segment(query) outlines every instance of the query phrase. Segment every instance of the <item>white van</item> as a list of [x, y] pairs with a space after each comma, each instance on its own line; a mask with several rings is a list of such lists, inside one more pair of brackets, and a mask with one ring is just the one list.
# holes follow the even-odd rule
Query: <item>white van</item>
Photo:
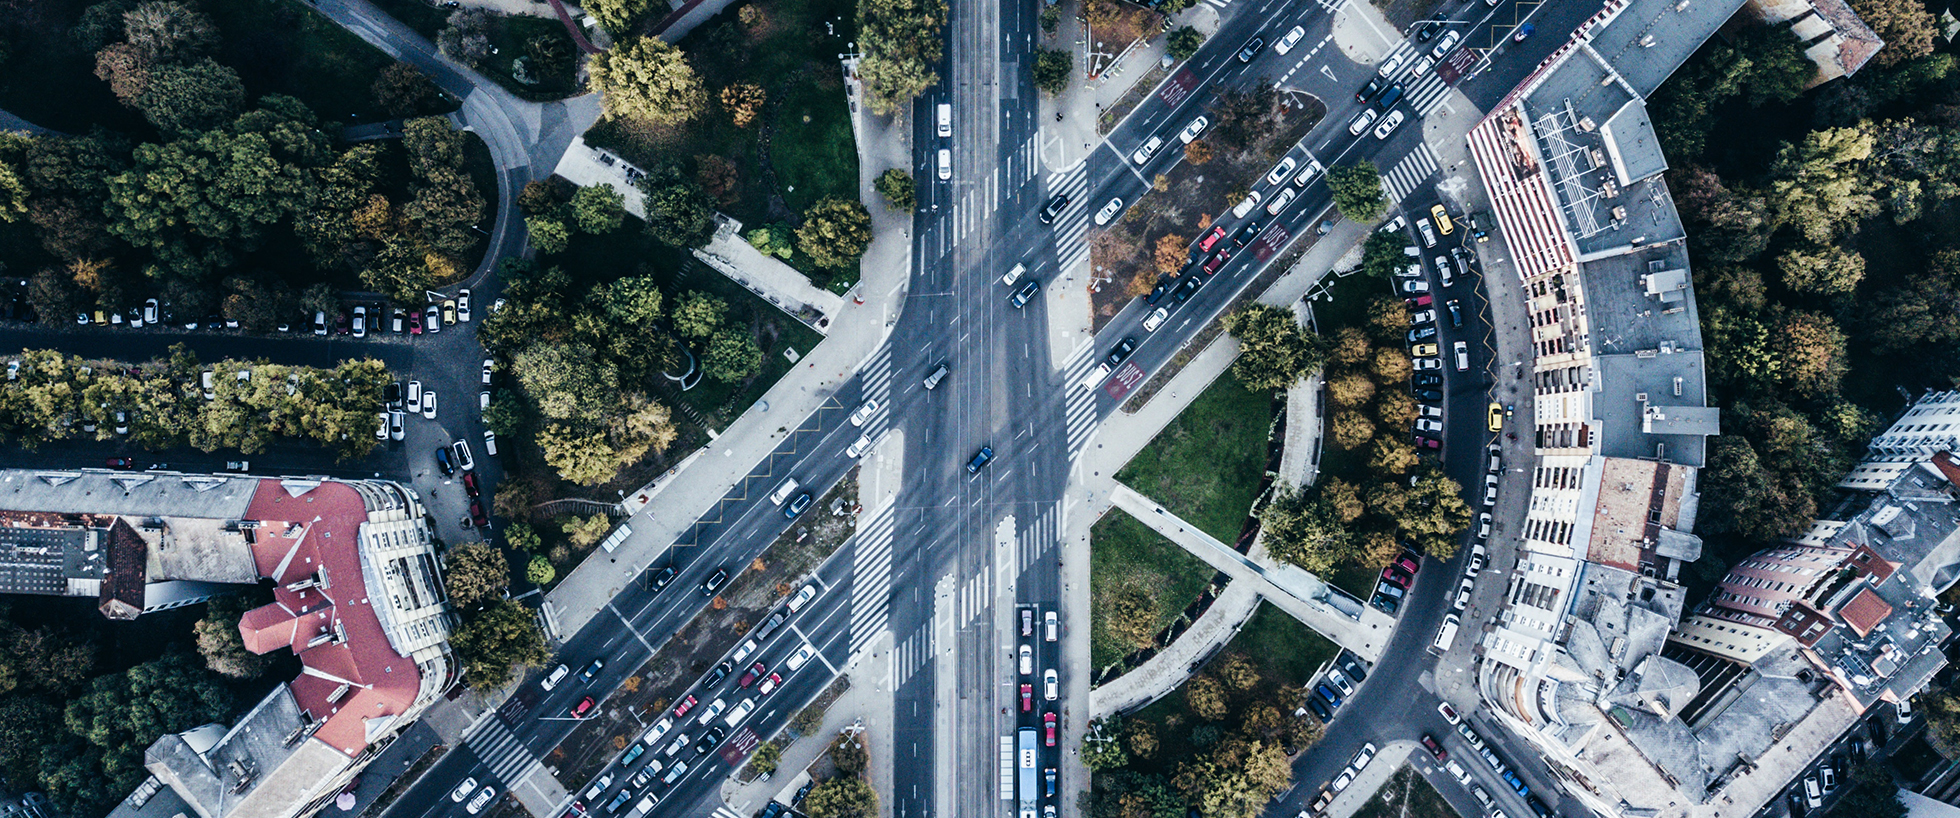
[[806, 644], [801, 647], [786, 660], [784, 666], [790, 671], [798, 670], [817, 654], [812, 646]]
[[1235, 206], [1232, 211], [1233, 215], [1238, 218], [1243, 218], [1258, 206], [1262, 197], [1260, 192], [1252, 190], [1247, 197]]
[[949, 370], [946, 363], [940, 364], [923, 379], [922, 383], [925, 389], [930, 390], [935, 389], [946, 376]]
[[794, 478], [788, 478], [769, 496], [769, 500], [776, 506], [780, 506], [797, 491], [800, 485]]
[[750, 698], [741, 701], [732, 708], [724, 719], [725, 724], [731, 729], [735, 727], [756, 708], [756, 699]]
[[950, 137], [952, 133], [952, 109], [950, 103], [941, 103], [936, 106], [936, 134], [940, 137]]
[[1455, 614], [1449, 614], [1444, 617], [1443, 623], [1432, 645], [1440, 652], [1446, 652], [1452, 646], [1460, 626], [1460, 617]]

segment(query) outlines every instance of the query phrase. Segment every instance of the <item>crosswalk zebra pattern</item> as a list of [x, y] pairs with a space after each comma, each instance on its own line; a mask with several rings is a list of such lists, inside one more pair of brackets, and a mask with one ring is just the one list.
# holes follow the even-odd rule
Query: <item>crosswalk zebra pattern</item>
[[1093, 355], [1094, 343], [1085, 342], [1064, 366], [1066, 403], [1065, 408], [1067, 452], [1070, 459], [1076, 457], [1086, 446], [1098, 425], [1099, 419], [1095, 410], [1096, 396], [1100, 394], [1101, 382], [1085, 386], [1081, 385], [1096, 362]]
[[714, 818], [748, 818], [741, 813], [725, 805], [717, 805], [713, 813]]
[[1383, 188], [1388, 200], [1392, 204], [1398, 202], [1413, 192], [1415, 188], [1432, 175], [1439, 167], [1437, 159], [1426, 143], [1418, 143], [1417, 147], [1383, 176]]
[[1016, 189], [1039, 174], [1042, 167], [1039, 152], [1044, 134], [1040, 128], [1033, 135], [1010, 153], [1007, 160], [1004, 186], [1009, 189]]
[[886, 505], [871, 514], [853, 538], [853, 565], [850, 633], [852, 655], [856, 655], [883, 633], [890, 616], [891, 575], [895, 537], [895, 515], [893, 506]]
[[896, 690], [909, 682], [932, 658], [931, 628], [922, 627], [894, 645], [890, 668], [891, 676], [891, 689]]
[[1055, 231], [1059, 271], [1068, 271], [1088, 255], [1089, 248], [1086, 236], [1093, 214], [1102, 204], [1085, 201], [1088, 192], [1087, 167], [1086, 161], [1067, 173], [1049, 176], [1046, 181], [1048, 199], [1059, 193], [1068, 196], [1071, 206], [1065, 209], [1053, 226]]
[[1404, 83], [1406, 104], [1416, 118], [1426, 116], [1442, 103], [1450, 87], [1442, 78], [1433, 66], [1420, 77], [1412, 76], [1413, 64], [1427, 53], [1428, 47], [1404, 39], [1396, 45], [1382, 61], [1383, 64], [1400, 61], [1400, 66], [1385, 78]]
[[[888, 405], [894, 376], [892, 360], [892, 347], [888, 344], [880, 347], [869, 360], [865, 361], [858, 372], [863, 400], [877, 400], [882, 405]], [[874, 424], [881, 428], [888, 423], [888, 411], [879, 411], [866, 425], [866, 432], [880, 431]]]
[[509, 789], [524, 781], [540, 764], [539, 759], [520, 743], [516, 736], [507, 729], [498, 716], [484, 719], [465, 733], [464, 743], [490, 770], [492, 775]]
[[1060, 535], [1059, 528], [1059, 513], [1056, 506], [1049, 504], [1040, 515], [1021, 531], [1017, 539], [1017, 557], [1019, 569], [1024, 572], [1058, 545]]
[[1417, 117], [1424, 117], [1441, 104], [1450, 86], [1435, 74], [1431, 73], [1417, 81], [1407, 93], [1408, 104]]

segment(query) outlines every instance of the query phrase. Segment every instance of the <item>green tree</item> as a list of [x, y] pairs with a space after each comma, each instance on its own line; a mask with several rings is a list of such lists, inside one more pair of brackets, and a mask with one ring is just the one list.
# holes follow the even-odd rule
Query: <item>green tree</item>
[[548, 419], [597, 422], [608, 416], [621, 391], [616, 369], [585, 345], [560, 342], [539, 341], [521, 350], [511, 360], [510, 371], [534, 403], [540, 415]]
[[1720, 263], [1750, 261], [1767, 249], [1773, 227], [1767, 203], [1763, 196], [1750, 190], [1729, 187], [1712, 171], [1690, 165], [1670, 175], [1670, 187], [1674, 189], [1677, 207], [1688, 225], [1690, 246], [1698, 258]]
[[1185, 696], [1186, 704], [1193, 714], [1203, 719], [1214, 721], [1221, 720], [1227, 715], [1229, 710], [1223, 686], [1216, 678], [1208, 674], [1201, 674], [1188, 679], [1185, 684]]
[[207, 54], [220, 43], [219, 32], [205, 16], [191, 7], [179, 2], [147, 2], [136, 6], [123, 15], [123, 31], [125, 40], [140, 57], [150, 63], [181, 62]]
[[797, 231], [798, 247], [820, 267], [838, 269], [854, 265], [865, 251], [872, 237], [869, 213], [860, 202], [838, 198], [827, 198], [811, 206], [804, 214], [804, 223]]
[[451, 636], [450, 643], [463, 665], [466, 682], [471, 689], [484, 692], [501, 689], [512, 681], [518, 668], [539, 666], [550, 659], [550, 653], [545, 638], [533, 612], [514, 601], [503, 598], [459, 626]]
[[[538, 552], [542, 547], [542, 538], [530, 524], [521, 520], [511, 520], [504, 524], [504, 535], [506, 543], [512, 549], [523, 552]], [[499, 516], [517, 516], [515, 515], [505, 515], [499, 512]]]
[[526, 579], [534, 585], [541, 586], [549, 584], [556, 576], [556, 570], [549, 559], [542, 555], [534, 555], [528, 562], [526, 568]]
[[847, 734], [836, 737], [827, 750], [827, 754], [839, 773], [845, 776], [857, 776], [865, 770], [869, 761], [869, 757], [860, 734]]
[[1337, 166], [1328, 171], [1327, 180], [1335, 204], [1344, 219], [1368, 224], [1381, 216], [1387, 204], [1379, 173], [1372, 162], [1363, 160], [1353, 165]]
[[1754, 445], [1742, 436], [1724, 435], [1711, 440], [1708, 467], [1703, 473], [1703, 506], [1710, 513], [1700, 518], [1702, 531], [1710, 534], [1733, 533], [1751, 541], [1766, 542], [1797, 533], [1816, 517], [1816, 502], [1795, 476], [1774, 474], [1763, 463]]
[[1111, 592], [1109, 609], [1103, 623], [1106, 632], [1121, 643], [1132, 648], [1140, 649], [1152, 645], [1160, 627], [1158, 619], [1158, 603], [1156, 589], [1145, 586], [1129, 586], [1116, 589]]
[[1066, 51], [1037, 48], [1032, 68], [1033, 82], [1036, 88], [1051, 95], [1058, 95], [1068, 88], [1073, 68], [1072, 56]]
[[1771, 166], [1766, 196], [1773, 224], [1792, 227], [1815, 244], [1831, 244], [1839, 236], [1855, 228], [1858, 222], [1877, 213], [1880, 207], [1863, 167], [1875, 144], [1875, 134], [1866, 128], [1855, 127], [1811, 131], [1797, 145], [1783, 144]]
[[946, 22], [947, 8], [943, 0], [859, 0], [857, 14], [858, 45], [862, 54], [856, 70], [865, 87], [869, 107], [875, 115], [887, 115], [936, 83], [938, 78], [932, 67], [940, 61], [942, 54], [941, 30]]
[[1422, 470], [1412, 481], [1409, 489], [1370, 495], [1370, 508], [1373, 513], [1393, 519], [1403, 537], [1413, 542], [1429, 555], [1440, 560], [1453, 559], [1462, 533], [1470, 524], [1474, 514], [1462, 497], [1462, 486], [1432, 466]]
[[484, 543], [477, 542], [463, 544], [450, 549], [444, 560], [444, 584], [453, 608], [462, 611], [472, 610], [484, 603], [498, 599], [508, 586], [510, 575], [508, 563], [501, 552]]
[[805, 810], [811, 818], [871, 818], [878, 814], [877, 796], [871, 786], [860, 777], [852, 775], [842, 775], [826, 780], [812, 789], [805, 803]]
[[452, 11], [446, 19], [446, 25], [437, 35], [436, 44], [441, 54], [472, 68], [479, 68], [490, 55], [493, 47], [492, 39], [502, 22], [488, 9], [470, 8]]
[[576, 548], [587, 548], [599, 543], [612, 528], [612, 522], [609, 516], [601, 513], [582, 518], [575, 515], [568, 515], [561, 520], [561, 530]]
[[1829, 811], [1824, 814], [1824, 818], [1903, 818], [1909, 813], [1898, 796], [1899, 786], [1895, 781], [1891, 769], [1881, 761], [1867, 760], [1857, 764], [1847, 777], [1847, 791], [1843, 793]]
[[1258, 513], [1262, 526], [1263, 540], [1272, 557], [1317, 574], [1324, 574], [1352, 554], [1354, 543], [1347, 522], [1340, 520], [1330, 505], [1295, 488], [1282, 485], [1275, 489], [1274, 496]]
[[1175, 60], [1182, 61], [1194, 56], [1202, 46], [1206, 38], [1203, 34], [1193, 27], [1187, 25], [1175, 28], [1167, 35], [1166, 42], [1167, 53]]
[[584, 233], [603, 234], [618, 229], [623, 223], [626, 212], [624, 206], [624, 195], [609, 185], [599, 184], [581, 188], [571, 197], [570, 206], [572, 220]]
[[892, 210], [906, 211], [916, 207], [916, 186], [912, 177], [904, 169], [890, 168], [881, 173], [874, 181], [874, 187], [887, 201]]
[[706, 376], [726, 383], [742, 381], [758, 372], [761, 367], [762, 354], [753, 333], [743, 328], [730, 326], [717, 331], [702, 357], [701, 365]]
[[721, 328], [727, 312], [727, 305], [724, 300], [700, 291], [690, 291], [680, 296], [674, 309], [672, 319], [674, 330], [683, 337], [700, 340], [710, 338]]
[[761, 253], [783, 259], [790, 259], [794, 253], [794, 233], [788, 226], [780, 224], [771, 224], [757, 227], [750, 230], [745, 239]]
[[[68, 701], [62, 718], [68, 732], [90, 745], [90, 751], [66, 754], [80, 766], [52, 775], [44, 764], [42, 782], [59, 808], [68, 810], [87, 805], [94, 812], [104, 811], [120, 797], [114, 794], [125, 785], [133, 787], [147, 775], [142, 766], [144, 750], [160, 736], [230, 717], [232, 702], [227, 688], [190, 651], [179, 648], [167, 651], [161, 658], [91, 680], [87, 692]], [[93, 782], [75, 782], [70, 775], [93, 769]]]
[[1789, 25], [1769, 26], [1745, 27], [1737, 33], [1732, 42], [1747, 69], [1737, 84], [1751, 106], [1760, 106], [1766, 103], [1787, 103], [1799, 98], [1818, 71], [1805, 55], [1802, 44]]
[[382, 69], [369, 90], [377, 103], [392, 116], [405, 117], [423, 113], [439, 104], [443, 97], [443, 92], [427, 75], [406, 63], [397, 61]]
[[162, 145], [146, 144], [135, 149], [133, 167], [109, 179], [106, 207], [109, 233], [154, 254], [163, 274], [202, 280], [209, 270], [231, 267], [238, 253], [254, 250], [270, 235], [271, 227], [290, 218], [312, 198], [314, 187], [307, 169], [282, 160], [261, 133], [234, 134], [214, 130]]
[[1405, 474], [1418, 464], [1418, 455], [1412, 445], [1398, 437], [1379, 436], [1374, 438], [1369, 447], [1368, 469], [1380, 476], [1399, 476]]
[[1872, 59], [1880, 66], [1891, 66], [1930, 54], [1933, 50], [1934, 38], [1939, 32], [1938, 22], [1923, 3], [1912, 0], [1850, 0], [1850, 4], [1859, 16], [1886, 44]]
[[197, 648], [209, 669], [226, 677], [237, 679], [255, 679], [262, 675], [272, 662], [271, 657], [255, 654], [245, 648], [239, 622], [249, 606], [237, 596], [227, 595], [214, 598], [207, 605], [207, 613], [194, 626]]
[[1383, 280], [1392, 280], [1397, 271], [1412, 263], [1420, 263], [1417, 259], [1410, 257], [1405, 251], [1412, 247], [1405, 234], [1399, 231], [1373, 231], [1364, 242], [1361, 269], [1364, 274]]
[[691, 120], [704, 110], [709, 97], [700, 79], [679, 49], [655, 37], [637, 36], [591, 57], [587, 67], [592, 87], [601, 93], [607, 113], [615, 117], [665, 124], [677, 124]]
[[610, 34], [617, 38], [626, 34], [632, 30], [646, 10], [646, 0], [586, 0], [582, 7]]
[[532, 244], [542, 253], [550, 255], [564, 252], [569, 246], [570, 232], [565, 223], [557, 220], [539, 217], [527, 217], [524, 222]]
[[782, 746], [776, 741], [772, 740], [758, 745], [748, 762], [748, 768], [751, 773], [758, 776], [774, 774], [780, 766]]
[[1321, 365], [1326, 355], [1320, 337], [1307, 333], [1290, 309], [1254, 302], [1227, 316], [1224, 323], [1225, 329], [1239, 341], [1241, 351], [1232, 368], [1234, 376], [1249, 389], [1268, 390], [1287, 388]]
[[168, 64], [151, 67], [144, 91], [132, 105], [165, 134], [184, 135], [216, 126], [237, 116], [244, 106], [245, 88], [236, 71], [207, 58], [181, 65]]
[[647, 230], [654, 238], [677, 248], [697, 247], [707, 243], [714, 230], [713, 211], [698, 186], [679, 177], [677, 172], [670, 169], [660, 173], [649, 172], [639, 183], [644, 196], [644, 211], [647, 215]]
[[560, 423], [552, 423], [545, 426], [537, 435], [537, 442], [546, 463], [558, 471], [561, 478], [579, 485], [590, 486], [606, 482], [616, 476], [621, 463], [621, 454], [612, 444], [603, 430]]
[[664, 297], [658, 280], [651, 276], [639, 276], [619, 279], [601, 288], [595, 287], [594, 292], [600, 294], [607, 317], [617, 323], [630, 326], [643, 326], [650, 325], [662, 318]]
[[1279, 99], [1277, 87], [1271, 80], [1263, 78], [1249, 88], [1227, 88], [1218, 93], [1211, 108], [1217, 121], [1212, 127], [1212, 137], [1224, 146], [1236, 151], [1243, 150], [1273, 133], [1279, 121], [1275, 116]]
[[1960, 700], [1948, 692], [1922, 694], [1915, 707], [1926, 714], [1926, 739], [1940, 755], [1950, 760], [1960, 758]]
[[1789, 250], [1777, 257], [1777, 265], [1786, 286], [1797, 292], [1821, 295], [1836, 295], [1852, 292], [1865, 273], [1865, 260], [1859, 253], [1835, 245], [1825, 246], [1803, 246]]

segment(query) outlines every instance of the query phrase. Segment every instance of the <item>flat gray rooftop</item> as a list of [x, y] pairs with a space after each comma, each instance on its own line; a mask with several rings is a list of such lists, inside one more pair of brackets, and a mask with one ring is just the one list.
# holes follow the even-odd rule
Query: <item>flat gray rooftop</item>
[[156, 516], [234, 520], [244, 516], [259, 484], [258, 478], [143, 472], [84, 470], [70, 471], [0, 470], [0, 509], [16, 511], [38, 511], [75, 514], [96, 514], [135, 517]]
[[[1701, 434], [1651, 434], [1643, 430], [1645, 406], [1652, 405], [1700, 407], [1705, 404], [1704, 356], [1699, 349], [1658, 354], [1648, 357], [1631, 354], [1595, 355], [1599, 389], [1592, 402], [1600, 442], [1599, 453], [1608, 457], [1657, 458], [1698, 468], [1705, 466], [1706, 438]], [[1677, 398], [1672, 391], [1678, 378], [1684, 392]], [[1639, 400], [1644, 392], [1648, 401]]]
[[1745, 5], [1746, 0], [1691, 0], [1687, 2], [1634, 2], [1606, 27], [1594, 33], [1590, 47], [1615, 69], [1626, 82], [1643, 97], [1648, 97], [1724, 23]]

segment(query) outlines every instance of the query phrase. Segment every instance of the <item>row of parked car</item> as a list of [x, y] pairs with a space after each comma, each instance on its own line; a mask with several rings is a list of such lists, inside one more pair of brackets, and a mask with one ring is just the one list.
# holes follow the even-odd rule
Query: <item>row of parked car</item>
[[[443, 327], [470, 321], [472, 317], [472, 294], [470, 288], [462, 288], [455, 297], [415, 309], [391, 308], [384, 304], [355, 304], [332, 315], [324, 311], [316, 311], [297, 322], [283, 320], [274, 327], [278, 333], [294, 332], [296, 324], [302, 325], [317, 336], [337, 335], [364, 338], [371, 332], [417, 335], [440, 332]], [[117, 310], [99, 309], [75, 313], [76, 325], [139, 328], [170, 325], [187, 330], [210, 329], [241, 329], [240, 321], [212, 313], [203, 317], [179, 315], [168, 303], [150, 297], [139, 305]], [[505, 301], [500, 299], [490, 308], [493, 312], [502, 307]]]
[[[654, 784], [656, 776], [661, 786], [672, 787], [692, 768], [701, 766], [715, 749], [756, 710], [761, 701], [783, 687], [786, 674], [793, 674], [816, 656], [816, 647], [803, 642], [774, 668], [757, 656], [765, 642], [823, 591], [816, 582], [804, 585], [781, 607], [755, 627], [733, 653], [705, 674], [689, 692], [682, 695], [668, 715], [648, 728], [625, 752], [615, 767], [596, 778], [571, 806], [567, 816], [618, 815], [637, 799], [630, 814], [636, 818], [650, 812], [661, 797]], [[733, 675], [736, 688], [702, 706], [699, 699], [711, 695]], [[617, 777], [623, 777], [646, 756], [645, 765], [630, 773], [617, 792], [606, 798]], [[725, 567], [717, 572], [721, 580], [703, 584], [717, 588], [728, 578]], [[673, 577], [669, 566], [660, 587]]]
[[[1556, 814], [1537, 796], [1510, 765], [1506, 763], [1469, 723], [1461, 717], [1448, 702], [1440, 702], [1437, 709], [1471, 751], [1467, 756], [1480, 760], [1508, 787], [1524, 800], [1537, 818], [1557, 818]], [[1487, 818], [1509, 818], [1489, 793], [1478, 783], [1464, 764], [1452, 759], [1441, 741], [1432, 734], [1423, 733], [1420, 742], [1453, 779], [1466, 788], [1479, 803], [1489, 811]], [[1473, 768], [1477, 766], [1473, 761], [1467, 766]]]

